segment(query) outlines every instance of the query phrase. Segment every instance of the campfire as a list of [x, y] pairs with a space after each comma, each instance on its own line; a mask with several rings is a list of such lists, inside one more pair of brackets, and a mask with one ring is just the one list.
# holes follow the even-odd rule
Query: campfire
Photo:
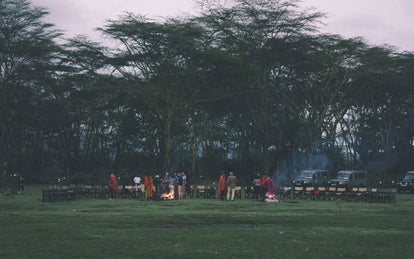
[[170, 191], [171, 192], [162, 194], [160, 198], [166, 200], [173, 200], [174, 198], [174, 190], [170, 190]]
[[278, 196], [274, 194], [272, 194], [266, 193], [265, 203], [266, 202], [278, 202], [280, 201]]

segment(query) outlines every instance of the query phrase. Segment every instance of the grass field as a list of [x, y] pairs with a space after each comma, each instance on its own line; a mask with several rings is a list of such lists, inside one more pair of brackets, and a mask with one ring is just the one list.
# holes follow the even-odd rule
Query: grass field
[[48, 203], [42, 202], [40, 186], [27, 186], [24, 194], [12, 196], [0, 196], [0, 258], [7, 258], [341, 258], [411, 258], [414, 253], [414, 194], [398, 194], [396, 204], [352, 203], [329, 201], [304, 201], [269, 203], [250, 200], [222, 201], [215, 199], [187, 199], [176, 201], [142, 201], [122, 199], [110, 200], [99, 200], [93, 199]]

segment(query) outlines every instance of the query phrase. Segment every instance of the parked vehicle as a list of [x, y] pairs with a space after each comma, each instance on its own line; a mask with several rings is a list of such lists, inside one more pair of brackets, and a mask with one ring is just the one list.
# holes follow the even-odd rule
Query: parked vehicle
[[333, 179], [328, 181], [328, 185], [335, 187], [366, 187], [367, 185], [367, 171], [345, 170], [338, 172], [336, 177]]
[[302, 186], [306, 187], [311, 186], [317, 187], [322, 186], [327, 186], [328, 180], [328, 171], [326, 170], [303, 170], [292, 182], [294, 186]]
[[398, 189], [399, 192], [406, 191], [414, 192], [414, 171], [407, 171], [407, 172], [404, 177], [401, 181], [397, 183]]

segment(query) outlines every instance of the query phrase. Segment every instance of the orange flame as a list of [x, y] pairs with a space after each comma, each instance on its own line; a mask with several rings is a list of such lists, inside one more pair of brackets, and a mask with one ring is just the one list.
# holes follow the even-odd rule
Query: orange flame
[[174, 190], [170, 190], [170, 191], [169, 193], [165, 193], [161, 195], [161, 199], [162, 198], [166, 200], [173, 200], [174, 198]]
[[266, 197], [265, 201], [268, 202], [279, 202], [279, 200], [278, 196], [277, 196], [273, 194], [266, 194], [267, 199]]

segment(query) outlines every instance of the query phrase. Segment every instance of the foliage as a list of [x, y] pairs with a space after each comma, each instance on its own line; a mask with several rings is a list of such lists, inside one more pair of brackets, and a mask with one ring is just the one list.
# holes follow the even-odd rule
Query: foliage
[[221, 1], [200, 1], [201, 12], [198, 16], [175, 19], [156, 20], [128, 12], [117, 20], [108, 20], [99, 30], [120, 45], [109, 47], [80, 36], [71, 39], [57, 38], [62, 35], [50, 24], [41, 22], [47, 12], [25, 0], [14, 1], [0, 0], [0, 167], [3, 175], [16, 170], [43, 182], [55, 182], [57, 178], [96, 179], [104, 178], [109, 171], [129, 171], [134, 174], [186, 171], [190, 178], [198, 179], [201, 175], [210, 180], [216, 180], [219, 171], [235, 171], [241, 181], [247, 181], [256, 170], [273, 175], [278, 181], [289, 181], [299, 170], [320, 167], [330, 170], [331, 175], [341, 169], [368, 169], [373, 178], [395, 180], [402, 172], [413, 168], [413, 110], [414, 59], [412, 53], [397, 53], [387, 46], [369, 46], [359, 38], [346, 39], [340, 36], [321, 34], [317, 28], [324, 14], [301, 10], [294, 0], [236, 0], [221, 6]]

